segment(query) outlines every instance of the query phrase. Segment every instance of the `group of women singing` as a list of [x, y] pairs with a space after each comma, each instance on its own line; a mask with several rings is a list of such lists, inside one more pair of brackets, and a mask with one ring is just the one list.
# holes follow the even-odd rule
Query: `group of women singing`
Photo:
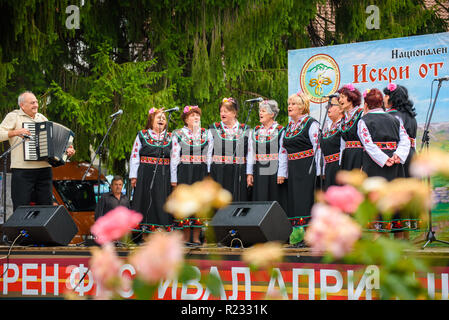
[[[335, 177], [338, 170], [361, 169], [369, 176], [381, 176], [389, 180], [408, 175], [408, 166], [414, 151], [417, 126], [413, 104], [408, 97], [407, 89], [401, 85], [389, 84], [382, 92], [377, 89], [366, 90], [363, 94], [351, 84], [347, 84], [329, 98], [327, 109], [328, 121], [321, 127], [319, 122], [310, 115], [310, 100], [304, 93], [299, 92], [288, 97], [288, 110], [289, 122], [285, 128], [275, 120], [280, 110], [275, 100], [265, 100], [259, 103], [259, 124], [253, 128], [238, 121], [239, 104], [234, 98], [224, 98], [219, 105], [220, 120], [205, 128], [201, 127], [201, 108], [197, 106], [186, 106], [182, 112], [183, 127], [168, 133], [165, 109], [150, 109], [146, 128], [139, 131], [133, 145], [130, 161], [130, 173], [131, 185], [134, 189], [132, 208], [144, 215], [143, 226], [150, 231], [160, 228], [167, 230], [180, 229], [185, 230], [185, 242], [200, 244], [200, 231], [205, 222], [195, 218], [177, 221], [162, 209], [167, 197], [178, 184], [191, 184], [210, 176], [233, 194], [233, 201], [277, 201], [283, 207], [293, 227], [307, 226], [317, 187], [325, 190], [330, 186], [336, 184]], [[375, 224], [376, 230], [381, 231], [388, 228], [380, 221]], [[394, 229], [399, 231], [406, 230], [400, 224]]]

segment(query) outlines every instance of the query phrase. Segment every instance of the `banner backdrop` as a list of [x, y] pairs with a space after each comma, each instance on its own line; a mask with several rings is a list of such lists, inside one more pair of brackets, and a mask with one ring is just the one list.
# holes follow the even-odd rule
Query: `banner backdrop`
[[[289, 95], [302, 91], [308, 94], [311, 99], [311, 115], [319, 120], [324, 118], [324, 107], [327, 101], [326, 96], [335, 92], [345, 84], [352, 83], [362, 94], [365, 89], [377, 88], [382, 91], [390, 82], [403, 85], [408, 89], [410, 98], [414, 103], [417, 113], [417, 124], [424, 125], [430, 101], [432, 85], [434, 97], [439, 81], [433, 80], [449, 75], [449, 32], [443, 33], [365, 42], [331, 46], [292, 50], [288, 54], [288, 85]], [[447, 123], [449, 128], [449, 81], [443, 81], [432, 119], [432, 123]], [[322, 110], [320, 114], [320, 101]], [[418, 143], [421, 137], [417, 137]]]
[[[391, 82], [405, 86], [408, 90], [410, 100], [412, 100], [417, 113], [418, 128], [416, 146], [418, 153], [422, 148], [423, 129], [439, 85], [441, 86], [429, 127], [429, 141], [431, 147], [437, 147], [449, 151], [449, 32], [434, 34], [321, 47], [293, 50], [288, 52], [288, 86], [289, 96], [300, 91], [308, 94], [311, 99], [311, 115], [322, 123], [325, 116], [326, 96], [334, 93], [345, 84], [352, 83], [362, 94], [365, 89], [377, 88], [382, 91]], [[433, 223], [439, 239], [449, 241], [449, 230], [447, 226], [449, 219], [449, 182], [445, 179], [433, 179], [434, 192]], [[437, 80], [446, 77], [448, 80]]]

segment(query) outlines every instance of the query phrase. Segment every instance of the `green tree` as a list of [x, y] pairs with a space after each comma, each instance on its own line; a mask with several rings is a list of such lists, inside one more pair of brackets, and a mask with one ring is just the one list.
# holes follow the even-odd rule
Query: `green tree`
[[[139, 128], [136, 124], [146, 123], [148, 109], [148, 105], [167, 105], [173, 94], [173, 89], [169, 88], [155, 92], [153, 88], [154, 84], [163, 76], [163, 72], [150, 71], [156, 63], [154, 59], [139, 63], [129, 62], [118, 64], [111, 60], [110, 55], [111, 48], [107, 46], [101, 46], [98, 53], [93, 55], [95, 65], [91, 75], [81, 80], [86, 84], [80, 87], [85, 90], [71, 94], [67, 93], [54, 81], [49, 92], [56, 98], [52, 103], [51, 113], [54, 117], [58, 116], [63, 122], [72, 121], [74, 115], [77, 115], [76, 122], [72, 122], [76, 132], [76, 136], [79, 137], [77, 145], [81, 153], [80, 157], [85, 159], [90, 157], [89, 146], [98, 146], [110, 125], [114, 125], [111, 129], [103, 154], [104, 159], [115, 159], [110, 164], [115, 172], [124, 174], [126, 156]], [[109, 115], [120, 109], [124, 111], [120, 118], [113, 124]]]
[[[442, 4], [427, 8], [423, 0], [375, 1], [314, 0], [306, 1], [284, 0], [175, 0], [171, 1], [149, 0], [102, 0], [78, 1], [80, 29], [68, 29], [65, 22], [71, 15], [65, 9], [72, 3], [64, 0], [30, 0], [14, 1], [0, 0], [1, 29], [0, 48], [0, 116], [17, 107], [17, 95], [24, 90], [33, 90], [40, 100], [41, 111], [54, 121], [64, 124], [76, 132], [75, 145], [77, 152], [75, 159], [89, 161], [110, 122], [109, 115], [120, 108], [125, 112], [111, 130], [107, 146], [107, 167], [114, 173], [126, 174], [126, 164], [136, 132], [144, 126], [147, 111], [150, 107], [198, 105], [203, 109], [203, 127], [218, 120], [217, 107], [221, 98], [232, 96], [240, 101], [260, 96], [277, 100], [282, 108], [277, 121], [284, 124], [287, 120], [286, 110], [288, 50], [316, 46], [407, 36], [445, 31], [448, 23], [437, 15], [437, 11], [446, 9]], [[379, 6], [380, 29], [367, 29], [365, 22], [369, 15], [365, 11], [369, 4]], [[239, 118], [244, 121], [250, 105], [242, 103]], [[257, 112], [252, 112], [249, 125], [257, 124]], [[170, 129], [181, 125], [180, 118], [175, 118]]]

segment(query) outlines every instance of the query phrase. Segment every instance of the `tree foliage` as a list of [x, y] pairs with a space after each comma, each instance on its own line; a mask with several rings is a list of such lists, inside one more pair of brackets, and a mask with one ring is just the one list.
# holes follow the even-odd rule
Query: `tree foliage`
[[[174, 0], [170, 1], [150, 0], [94, 0], [78, 2], [80, 29], [67, 29], [66, 21], [72, 13], [65, 10], [71, 3], [65, 0], [42, 0], [14, 1], [0, 0], [1, 16], [0, 62], [1, 116], [16, 108], [17, 95], [23, 90], [32, 90], [39, 98], [42, 112], [52, 120], [66, 125], [76, 132], [76, 159], [89, 161], [111, 122], [109, 115], [119, 109], [125, 110], [123, 114], [112, 127], [107, 144], [107, 166], [113, 172], [127, 175], [125, 163], [129, 156], [133, 140], [138, 130], [145, 125], [147, 110], [151, 107], [169, 107], [198, 104], [203, 110], [203, 127], [217, 120], [218, 103], [224, 96], [232, 96], [240, 101], [258, 96], [277, 100], [281, 108], [278, 122], [286, 124], [287, 76], [287, 50], [320, 45], [328, 45], [446, 31], [446, 21], [438, 17], [435, 10], [445, 10], [440, 4], [428, 9], [421, 0], [386, 0], [378, 1], [314, 0], [306, 1], [284, 0]], [[367, 17], [366, 6], [376, 4], [380, 10], [380, 29], [367, 29], [365, 23]], [[241, 103], [240, 120], [245, 120], [250, 105]], [[179, 114], [175, 114], [171, 129], [181, 125]], [[257, 112], [252, 112], [250, 119], [251, 126], [257, 123]], [[323, 18], [322, 12], [331, 13]]]

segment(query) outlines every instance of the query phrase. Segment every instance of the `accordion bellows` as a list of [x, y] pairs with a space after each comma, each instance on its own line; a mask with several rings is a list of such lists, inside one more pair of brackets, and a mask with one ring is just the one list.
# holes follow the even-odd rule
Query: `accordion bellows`
[[73, 144], [74, 137], [75, 135], [73, 131], [62, 125], [55, 122], [47, 121], [43, 122], [27, 122], [23, 123], [23, 127], [29, 130], [33, 139], [24, 142], [24, 161], [47, 161], [51, 166], [56, 167], [66, 164], [67, 158], [66, 149]]

